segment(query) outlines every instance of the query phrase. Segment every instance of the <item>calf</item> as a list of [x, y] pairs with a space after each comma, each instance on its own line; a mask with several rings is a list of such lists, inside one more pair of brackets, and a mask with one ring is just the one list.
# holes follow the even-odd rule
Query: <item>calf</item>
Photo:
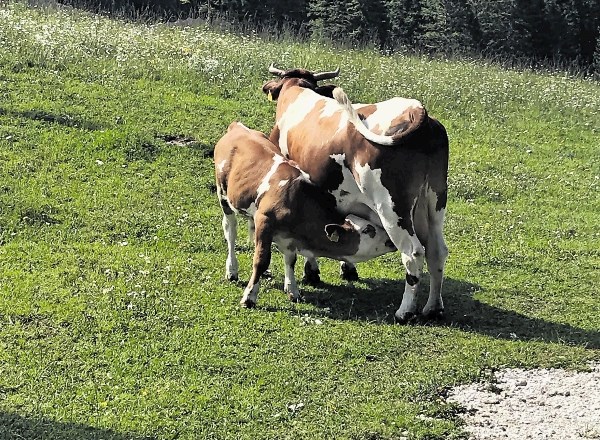
[[238, 280], [238, 262], [234, 250], [237, 231], [236, 212], [248, 217], [253, 225], [255, 248], [252, 274], [241, 300], [241, 306], [252, 307], [256, 305], [260, 277], [268, 268], [271, 256], [271, 243], [275, 243], [284, 256], [285, 268], [284, 290], [294, 302], [300, 298], [294, 274], [297, 252], [310, 259], [322, 256], [352, 263], [368, 260], [396, 249], [383, 229], [358, 216], [352, 215], [345, 216], [337, 211], [335, 198], [326, 191], [314, 185], [307, 174], [299, 168], [295, 162], [285, 159], [264, 134], [246, 127], [238, 122], [233, 122], [215, 147], [214, 156], [217, 194], [224, 214], [222, 225], [228, 248], [228, 255], [226, 263], [226, 279]]

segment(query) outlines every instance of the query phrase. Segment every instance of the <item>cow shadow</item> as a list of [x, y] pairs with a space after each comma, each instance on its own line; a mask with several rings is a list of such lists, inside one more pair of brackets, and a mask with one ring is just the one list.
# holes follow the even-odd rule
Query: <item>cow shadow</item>
[[89, 131], [94, 131], [101, 130], [105, 128], [102, 124], [92, 121], [86, 120], [66, 114], [59, 114], [51, 113], [41, 110], [37, 110], [19, 111], [0, 108], [0, 115], [6, 115], [17, 118], [22, 118], [45, 122], [51, 124], [58, 124], [62, 126], [81, 129]]
[[44, 418], [32, 416], [28, 417], [12, 413], [0, 411], [0, 438], [6, 440], [20, 440], [24, 439], [31, 440], [43, 439], [62, 440], [155, 440], [155, 437], [142, 436], [138, 434], [120, 433], [111, 430], [96, 428], [89, 426], [75, 423], [57, 422]]
[[[475, 332], [499, 339], [514, 340], [530, 340], [579, 346], [592, 349], [600, 349], [600, 331], [582, 329], [569, 325], [544, 320], [486, 304], [474, 298], [474, 293], [483, 290], [480, 286], [460, 280], [444, 278], [444, 288], [445, 318], [438, 321], [426, 321], [417, 319], [409, 324], [417, 325], [454, 327], [469, 332]], [[304, 289], [304, 301], [317, 307], [316, 315], [338, 320], [362, 320], [375, 324], [394, 325], [394, 314], [399, 305], [404, 287], [404, 281], [398, 280], [361, 279], [359, 282], [342, 286], [335, 286], [322, 283], [317, 287]], [[419, 308], [426, 302], [429, 285], [428, 277], [425, 275], [421, 288]], [[515, 292], [508, 292], [512, 297]]]

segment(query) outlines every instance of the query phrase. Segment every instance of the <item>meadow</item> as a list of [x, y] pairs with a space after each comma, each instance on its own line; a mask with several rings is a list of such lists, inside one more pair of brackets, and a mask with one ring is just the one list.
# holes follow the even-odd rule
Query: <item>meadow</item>
[[[444, 391], [457, 384], [489, 380], [490, 372], [505, 366], [582, 368], [600, 359], [600, 83], [565, 73], [504, 69], [490, 62], [380, 54], [369, 48], [341, 49], [325, 44], [212, 27], [133, 23], [64, 9], [32, 8], [18, 2], [0, 3], [0, 439], [272, 439], [439, 440], [467, 438], [456, 415], [462, 409], [444, 402]], [[272, 278], [263, 283], [256, 310], [244, 310], [237, 305], [251, 270], [252, 247], [243, 228], [239, 228], [240, 283], [224, 282], [226, 249], [214, 187], [212, 147], [233, 119], [268, 133], [274, 121], [275, 106], [260, 92], [272, 61], [280, 68], [305, 67], [315, 71], [341, 67], [339, 83], [355, 102], [374, 102], [394, 96], [416, 97], [447, 127], [451, 143], [446, 241], [450, 250], [444, 289], [447, 320], [434, 324], [394, 325], [393, 318], [405, 283], [399, 255], [391, 254], [357, 266], [362, 280], [351, 285], [339, 280], [337, 262], [322, 261], [322, 287], [301, 286], [307, 301], [292, 305], [282, 292], [283, 270], [280, 254], [273, 253]]]

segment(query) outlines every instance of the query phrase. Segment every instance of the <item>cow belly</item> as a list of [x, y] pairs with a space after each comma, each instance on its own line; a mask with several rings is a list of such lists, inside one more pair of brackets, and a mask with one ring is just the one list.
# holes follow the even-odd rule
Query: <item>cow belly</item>
[[273, 242], [279, 251], [283, 253], [288, 252], [301, 253], [301, 250], [306, 247], [306, 243], [302, 243], [304, 241], [292, 232], [279, 230], [274, 232], [273, 238]]
[[370, 201], [362, 194], [353, 200], [347, 200], [343, 203], [338, 205], [336, 209], [345, 215], [350, 215], [352, 214], [367, 220], [371, 223], [379, 227], [383, 227], [381, 220], [377, 213], [372, 209]]

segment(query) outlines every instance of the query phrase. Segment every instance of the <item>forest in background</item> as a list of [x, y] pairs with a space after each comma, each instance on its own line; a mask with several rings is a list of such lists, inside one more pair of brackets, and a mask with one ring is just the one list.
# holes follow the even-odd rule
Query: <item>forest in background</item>
[[192, 17], [226, 20], [237, 23], [246, 23], [274, 30], [286, 29], [303, 38], [319, 38], [350, 44], [372, 44], [382, 50], [397, 51], [412, 51], [434, 54], [480, 54], [486, 57], [500, 57], [504, 60], [535, 63], [540, 62], [574, 65], [589, 73], [600, 73], [600, 0], [315, 0], [62, 0], [71, 5], [99, 11], [117, 12], [138, 17], [145, 15], [170, 20]]

